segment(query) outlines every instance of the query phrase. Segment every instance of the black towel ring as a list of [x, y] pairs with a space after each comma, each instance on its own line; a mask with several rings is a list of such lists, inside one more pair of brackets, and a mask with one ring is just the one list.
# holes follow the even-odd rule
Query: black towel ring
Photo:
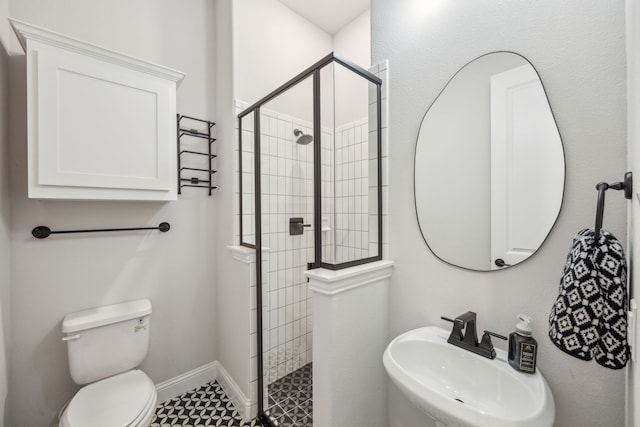
[[624, 195], [626, 199], [631, 199], [633, 186], [632, 183], [632, 172], [626, 172], [624, 176], [624, 181], [611, 184], [603, 182], [598, 183], [595, 188], [598, 190], [597, 203], [595, 229], [594, 242], [598, 241], [602, 226], [605, 200], [605, 193], [607, 189], [620, 190], [624, 190]]

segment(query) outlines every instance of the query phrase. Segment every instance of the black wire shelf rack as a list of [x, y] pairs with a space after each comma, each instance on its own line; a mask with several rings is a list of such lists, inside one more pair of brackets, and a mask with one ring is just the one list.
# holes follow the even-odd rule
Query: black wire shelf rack
[[[214, 185], [213, 176], [217, 171], [213, 169], [213, 160], [218, 156], [212, 153], [212, 144], [217, 140], [212, 135], [212, 129], [215, 124], [214, 122], [178, 114], [177, 117], [178, 183], [178, 194], [182, 194], [182, 188], [187, 187], [203, 188], [207, 189], [210, 197], [212, 194], [212, 190], [218, 187]], [[204, 139], [206, 141], [202, 151], [198, 151], [184, 148], [184, 144], [183, 137]], [[207, 157], [208, 168], [192, 166], [189, 162], [189, 156], [202, 157]]]

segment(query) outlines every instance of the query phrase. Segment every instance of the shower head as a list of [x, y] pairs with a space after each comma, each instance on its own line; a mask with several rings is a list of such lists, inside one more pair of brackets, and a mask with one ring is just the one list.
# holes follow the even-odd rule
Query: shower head
[[303, 145], [307, 145], [313, 141], [313, 136], [308, 134], [304, 134], [301, 130], [298, 129], [294, 129], [294, 135], [299, 138], [296, 141], [297, 144]]

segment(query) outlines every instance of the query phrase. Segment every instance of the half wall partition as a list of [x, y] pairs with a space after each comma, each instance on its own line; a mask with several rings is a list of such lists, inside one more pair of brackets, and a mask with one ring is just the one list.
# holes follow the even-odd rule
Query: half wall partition
[[256, 264], [257, 350], [258, 412], [262, 421], [271, 425], [311, 425], [312, 409], [311, 365], [313, 352], [311, 295], [303, 272], [313, 268], [340, 269], [380, 260], [382, 255], [381, 100], [381, 79], [338, 55], [330, 54], [238, 115], [239, 141], [239, 217], [241, 245], [256, 249]]

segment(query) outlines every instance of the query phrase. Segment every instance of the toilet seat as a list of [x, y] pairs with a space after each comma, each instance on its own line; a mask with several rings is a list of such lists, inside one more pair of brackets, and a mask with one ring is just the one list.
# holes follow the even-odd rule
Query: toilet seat
[[157, 393], [154, 385], [150, 378], [143, 372], [139, 370], [133, 370], [110, 377], [85, 386], [75, 395], [62, 415], [59, 426], [64, 427], [148, 427], [154, 412], [157, 400]]

